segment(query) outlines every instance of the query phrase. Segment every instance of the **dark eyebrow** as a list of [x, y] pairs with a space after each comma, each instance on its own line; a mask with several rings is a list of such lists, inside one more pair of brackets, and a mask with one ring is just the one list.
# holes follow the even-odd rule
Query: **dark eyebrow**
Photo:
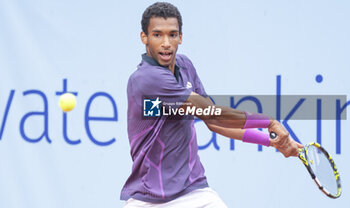
[[159, 30], [152, 30], [152, 32], [161, 33], [161, 31]]
[[[151, 32], [159, 33], [163, 32], [160, 30], [152, 30]], [[170, 33], [172, 33], [177, 32], [178, 34], [179, 30], [171, 30]]]

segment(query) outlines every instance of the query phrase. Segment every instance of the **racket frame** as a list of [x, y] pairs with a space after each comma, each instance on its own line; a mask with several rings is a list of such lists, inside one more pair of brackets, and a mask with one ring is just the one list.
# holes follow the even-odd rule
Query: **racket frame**
[[[303, 147], [304, 148], [299, 149], [299, 154], [298, 156], [300, 160], [301, 160], [308, 171], [311, 177], [322, 192], [329, 197], [334, 199], [340, 197], [342, 191], [340, 178], [339, 173], [333, 159], [332, 158], [328, 152], [319, 144], [315, 142], [311, 142]], [[337, 185], [337, 193], [336, 195], [332, 194], [324, 187], [322, 185], [313, 171], [308, 161], [308, 149], [311, 145], [317, 148], [325, 155], [329, 162], [333, 170], [334, 177], [335, 177]]]

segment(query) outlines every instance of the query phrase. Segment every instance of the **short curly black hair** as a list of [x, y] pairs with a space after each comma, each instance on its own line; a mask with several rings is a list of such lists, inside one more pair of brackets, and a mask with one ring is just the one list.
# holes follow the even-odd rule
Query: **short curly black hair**
[[182, 18], [180, 13], [178, 9], [173, 5], [169, 3], [165, 2], [156, 2], [148, 7], [144, 12], [143, 14], [141, 23], [142, 27], [142, 31], [147, 35], [148, 35], [148, 28], [150, 21], [151, 17], [162, 17], [166, 19], [167, 18], [172, 17], [177, 18], [179, 27], [179, 31], [181, 34], [182, 30]]

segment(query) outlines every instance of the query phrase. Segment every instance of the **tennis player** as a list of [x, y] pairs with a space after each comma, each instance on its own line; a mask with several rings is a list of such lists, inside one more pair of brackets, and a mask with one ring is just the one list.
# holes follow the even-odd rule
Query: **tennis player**
[[[214, 105], [207, 95], [192, 63], [186, 56], [177, 54], [177, 50], [182, 41], [182, 18], [177, 8], [171, 4], [158, 2], [150, 6], [144, 11], [141, 22], [142, 26], [141, 39], [146, 48], [146, 53], [142, 55], [142, 60], [137, 69], [129, 78], [127, 90], [128, 100], [128, 132], [131, 149], [130, 153], [133, 161], [132, 171], [121, 192], [121, 200], [126, 200], [124, 208], [149, 207], [175, 207], [198, 208], [209, 207], [220, 208], [227, 207], [215, 191], [209, 187], [197, 152], [198, 148], [193, 115], [163, 115], [152, 117], [144, 117], [145, 101], [152, 101], [150, 110], [159, 109], [159, 104], [168, 105], [170, 112], [186, 112], [189, 108], [198, 117], [204, 121], [209, 129], [225, 136], [252, 143], [275, 147], [286, 157], [298, 155], [298, 148], [303, 146], [291, 139], [288, 133], [279, 122], [261, 114], [252, 114], [227, 107]], [[274, 140], [270, 139], [267, 133], [263, 133], [253, 128], [266, 128], [277, 133], [278, 138]], [[204, 114], [193, 109], [209, 109], [213, 110], [217, 113]]]

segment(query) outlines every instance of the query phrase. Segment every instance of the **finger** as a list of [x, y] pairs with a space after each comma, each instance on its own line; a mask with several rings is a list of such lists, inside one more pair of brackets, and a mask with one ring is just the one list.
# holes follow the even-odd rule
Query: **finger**
[[296, 157], [299, 155], [299, 150], [297, 148], [294, 152], [293, 156]]
[[303, 145], [299, 143], [297, 143], [298, 148], [303, 148]]

